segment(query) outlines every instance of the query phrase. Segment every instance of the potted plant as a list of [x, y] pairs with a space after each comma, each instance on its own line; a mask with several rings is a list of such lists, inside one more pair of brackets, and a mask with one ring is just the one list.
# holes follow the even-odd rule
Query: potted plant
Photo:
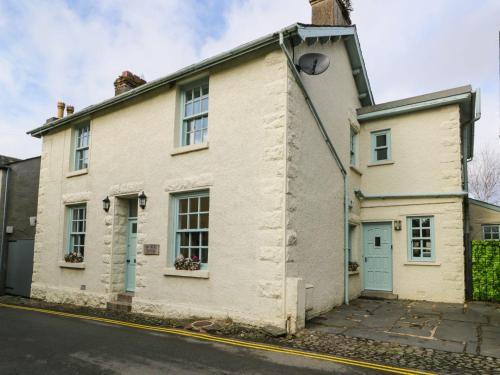
[[191, 258], [187, 257], [185, 257], [181, 254], [179, 254], [175, 261], [174, 266], [176, 270], [187, 270], [191, 271], [200, 270], [201, 266], [199, 258], [196, 256], [192, 256]]
[[70, 253], [67, 253], [64, 257], [65, 262], [72, 263], [82, 263], [84, 260], [83, 256], [75, 251], [74, 251]]
[[349, 261], [348, 268], [349, 272], [356, 272], [359, 267], [359, 264], [357, 262], [353, 262]]

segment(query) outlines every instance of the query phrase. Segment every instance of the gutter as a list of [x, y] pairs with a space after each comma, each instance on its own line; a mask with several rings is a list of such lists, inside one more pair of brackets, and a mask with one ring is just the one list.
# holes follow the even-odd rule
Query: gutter
[[378, 200], [391, 199], [397, 199], [420, 198], [440, 198], [459, 197], [463, 197], [468, 195], [468, 191], [444, 193], [440, 192], [420, 193], [389, 194], [389, 195], [364, 195], [360, 189], [355, 189], [354, 192], [357, 197], [364, 200], [373, 200], [380, 199]]
[[357, 117], [358, 121], [374, 120], [375, 119], [398, 115], [421, 110], [424, 110], [440, 106], [458, 103], [462, 103], [466, 101], [469, 97], [471, 93], [465, 93], [463, 94], [455, 95], [444, 98], [437, 99], [425, 101], [418, 103], [410, 104], [392, 108], [384, 109], [376, 111], [360, 114]]
[[348, 285], [349, 280], [348, 267], [348, 231], [349, 227], [348, 220], [349, 205], [348, 192], [348, 177], [347, 172], [336, 150], [316, 109], [310, 97], [292, 58], [285, 45], [283, 32], [286, 32], [286, 30], [280, 32], [279, 37], [279, 44], [287, 59], [289, 66], [311, 112], [321, 134], [343, 177], [344, 189], [344, 302], [347, 306], [349, 304]]

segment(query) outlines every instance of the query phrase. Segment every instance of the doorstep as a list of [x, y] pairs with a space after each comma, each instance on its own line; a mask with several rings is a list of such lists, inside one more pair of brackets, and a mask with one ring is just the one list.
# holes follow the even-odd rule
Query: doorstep
[[368, 290], [364, 290], [363, 292], [362, 290], [360, 297], [358, 297], [364, 299], [385, 300], [396, 300], [398, 299], [398, 295], [391, 293], [393, 292], [382, 291]]

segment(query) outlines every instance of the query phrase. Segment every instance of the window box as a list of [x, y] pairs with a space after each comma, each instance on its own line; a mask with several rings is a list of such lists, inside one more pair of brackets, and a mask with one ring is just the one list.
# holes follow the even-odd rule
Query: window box
[[209, 278], [209, 271], [207, 270], [190, 271], [182, 270], [177, 270], [174, 268], [166, 268], [164, 271], [164, 275], [166, 276], [183, 277], [198, 278], [207, 279]]
[[59, 266], [60, 268], [77, 269], [85, 269], [86, 267], [86, 266], [85, 262], [75, 263], [73, 263], [62, 261], [59, 262]]

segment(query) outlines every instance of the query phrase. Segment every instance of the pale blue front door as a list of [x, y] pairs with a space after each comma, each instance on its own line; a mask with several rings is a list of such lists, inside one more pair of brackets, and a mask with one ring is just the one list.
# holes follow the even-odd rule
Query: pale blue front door
[[392, 246], [391, 231], [392, 227], [391, 223], [370, 223], [364, 225], [363, 237], [364, 239], [364, 289], [369, 290], [388, 291], [392, 291]]
[[135, 282], [136, 260], [136, 255], [137, 233], [137, 219], [131, 217], [128, 221], [127, 251], [126, 262], [126, 268], [125, 281], [126, 291], [131, 291], [132, 293], [135, 289]]

